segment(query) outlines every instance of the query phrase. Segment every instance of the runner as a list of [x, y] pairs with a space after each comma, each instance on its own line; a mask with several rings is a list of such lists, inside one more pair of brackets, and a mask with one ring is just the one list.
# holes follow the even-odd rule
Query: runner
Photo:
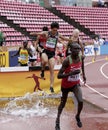
[[45, 36], [47, 40], [45, 44], [44, 49], [42, 52], [42, 57], [41, 55], [42, 62], [41, 77], [44, 77], [44, 72], [46, 64], [48, 63], [50, 72], [50, 90], [53, 94], [54, 90], [53, 88], [54, 82], [54, 65], [55, 61], [54, 56], [55, 58], [55, 52], [56, 46], [58, 39], [59, 38], [63, 40], [70, 41], [68, 40], [70, 39], [66, 38], [60, 34], [58, 33], [59, 25], [57, 22], [53, 22], [52, 24], [51, 22], [51, 31], [46, 31], [46, 32], [44, 31], [36, 34], [39, 36], [41, 35], [45, 35]]
[[36, 46], [34, 40], [31, 45], [29, 45], [30, 50], [31, 48], [32, 58], [31, 56], [29, 57], [30, 65], [30, 66], [34, 67], [32, 66], [36, 66], [37, 55], [36, 52]]
[[26, 78], [26, 79], [29, 78], [33, 78], [36, 84], [34, 88], [34, 93], [36, 90], [36, 88], [41, 91], [43, 90], [40, 88], [40, 84], [39, 79], [41, 79], [45, 80], [45, 78], [43, 78], [39, 77], [34, 74], [31, 76]]
[[65, 47], [62, 43], [58, 42], [57, 45], [56, 54], [57, 62], [58, 66], [60, 63], [61, 65], [65, 57]]
[[58, 112], [56, 120], [56, 124], [55, 128], [56, 130], [60, 130], [60, 116], [62, 112], [62, 111], [65, 106], [67, 100], [68, 94], [69, 92], [73, 92], [78, 102], [78, 108], [77, 113], [75, 117], [77, 122], [78, 127], [82, 127], [82, 123], [80, 119], [80, 114], [83, 107], [82, 90], [81, 91], [80, 80], [80, 70], [82, 67], [83, 79], [85, 84], [86, 81], [84, 69], [84, 60], [83, 56], [80, 56], [79, 54], [81, 49], [80, 45], [76, 43], [72, 43], [71, 45], [70, 43], [70, 47], [71, 55], [67, 57], [64, 61], [60, 70], [58, 74], [58, 78], [61, 79], [62, 77], [61, 89], [62, 93], [61, 102], [58, 108]]
[[0, 28], [0, 46], [4, 46], [3, 45], [5, 41], [6, 36], [4, 34], [2, 30]]
[[94, 57], [92, 61], [94, 62], [96, 60], [97, 54], [99, 50], [100, 42], [99, 43], [99, 38], [96, 36], [93, 42], [94, 46]]
[[[38, 35], [37, 38], [36, 42], [37, 48], [37, 50], [40, 54], [40, 58], [42, 53], [43, 52], [44, 48], [45, 45], [47, 40], [46, 35]], [[48, 31], [48, 27], [44, 26], [42, 30], [44, 33], [44, 31], [47, 32]], [[32, 34], [32, 33], [31, 32], [31, 34]]]
[[[78, 29], [74, 29], [72, 34], [73, 35], [69, 37], [70, 39], [70, 41], [67, 45], [66, 56], [70, 55], [71, 53], [70, 49], [70, 45], [73, 41], [74, 42], [78, 43], [81, 47], [81, 51], [83, 56], [84, 56], [84, 48], [82, 42], [82, 41], [79, 36], [79, 32], [80, 33]], [[72, 41], [72, 42], [71, 43], [71, 41]]]
[[27, 47], [28, 45], [28, 41], [23, 41], [23, 46], [19, 48], [20, 49], [16, 52], [17, 53], [11, 56], [12, 57], [19, 55], [18, 60], [18, 64], [19, 62], [20, 66], [28, 66], [28, 58], [29, 54], [32, 58], [32, 55], [31, 50]]

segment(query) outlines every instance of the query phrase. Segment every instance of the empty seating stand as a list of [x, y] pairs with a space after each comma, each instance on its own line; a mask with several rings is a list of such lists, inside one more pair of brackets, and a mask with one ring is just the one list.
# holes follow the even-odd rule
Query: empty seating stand
[[[22, 27], [26, 28], [26, 31], [31, 32], [37, 32], [41, 31], [43, 26], [48, 26], [50, 29], [50, 26], [51, 22], [56, 21], [60, 24], [60, 27], [59, 32], [63, 34], [65, 36], [69, 37], [72, 33], [72, 31], [74, 27], [70, 25], [61, 19], [57, 16], [56, 16], [52, 13], [36, 4], [28, 4], [19, 2], [15, 2], [5, 1], [1, 0], [0, 3], [0, 15], [2, 16], [6, 16], [8, 20], [13, 20], [13, 22], [20, 25], [20, 27]], [[83, 39], [86, 40], [91, 39], [83, 33], [81, 33], [81, 36], [83, 36]], [[8, 36], [12, 34], [13, 35], [14, 35], [14, 34], [18, 36], [18, 34], [21, 35], [18, 31], [17, 33], [11, 33], [11, 34], [7, 33], [6, 35]], [[23, 35], [22, 39], [24, 37]], [[18, 40], [20, 38], [19, 36]], [[18, 41], [17, 38], [16, 41]]]
[[6, 38], [5, 37], [5, 42], [6, 46], [12, 46], [21, 45], [22, 42], [20, 41], [28, 39], [29, 40], [28, 38], [23, 35], [19, 32], [18, 32], [13, 28], [9, 27], [7, 24], [0, 21], [0, 30], [3, 31], [4, 34]]
[[90, 7], [76, 7], [72, 6], [74, 7], [66, 6], [64, 9], [64, 6], [55, 6], [57, 10], [60, 10], [63, 14], [64, 12], [66, 16], [70, 16], [70, 18], [74, 18], [75, 20], [76, 21], [80, 23], [80, 24], [85, 26], [85, 27], [90, 29], [90, 30], [95, 32], [95, 34], [99, 34], [102, 38], [104, 38], [108, 39], [108, 9], [106, 8], [100, 8], [94, 7], [96, 8]]

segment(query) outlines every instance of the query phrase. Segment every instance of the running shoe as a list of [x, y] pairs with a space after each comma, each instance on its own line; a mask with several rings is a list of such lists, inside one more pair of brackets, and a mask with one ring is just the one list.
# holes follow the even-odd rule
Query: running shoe
[[50, 87], [50, 92], [53, 93], [54, 93], [54, 91], [53, 87]]
[[60, 127], [58, 123], [56, 123], [55, 130], [60, 130]]
[[44, 77], [44, 70], [42, 70], [40, 75], [43, 79]]
[[82, 126], [82, 122], [80, 121], [80, 117], [76, 116], [75, 116], [77, 123], [77, 125], [80, 129]]

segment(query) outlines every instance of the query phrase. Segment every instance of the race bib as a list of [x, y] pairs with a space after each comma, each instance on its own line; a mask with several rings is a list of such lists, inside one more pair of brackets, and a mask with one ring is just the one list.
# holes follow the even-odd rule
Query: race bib
[[80, 74], [75, 74], [77, 75], [73, 75], [68, 77], [68, 81], [72, 82], [73, 81], [78, 81], [80, 78]]
[[27, 57], [25, 56], [20, 56], [20, 58], [19, 56], [20, 60], [26, 60]]
[[49, 38], [46, 43], [46, 47], [51, 48], [53, 48], [54, 49], [56, 45], [56, 39], [54, 38]]

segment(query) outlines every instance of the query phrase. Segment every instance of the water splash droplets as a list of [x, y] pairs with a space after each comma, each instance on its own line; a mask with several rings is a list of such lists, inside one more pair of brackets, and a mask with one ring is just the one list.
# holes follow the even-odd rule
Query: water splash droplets
[[47, 115], [48, 111], [49, 113], [49, 108], [45, 107], [45, 105], [43, 101], [44, 96], [46, 96], [46, 93], [42, 92], [35, 92], [31, 94], [29, 93], [28, 93], [23, 97], [19, 97], [12, 100], [8, 103], [7, 102], [7, 106], [4, 109], [4, 111], [5, 113], [17, 116], [25, 117], [36, 116], [43, 116]]

